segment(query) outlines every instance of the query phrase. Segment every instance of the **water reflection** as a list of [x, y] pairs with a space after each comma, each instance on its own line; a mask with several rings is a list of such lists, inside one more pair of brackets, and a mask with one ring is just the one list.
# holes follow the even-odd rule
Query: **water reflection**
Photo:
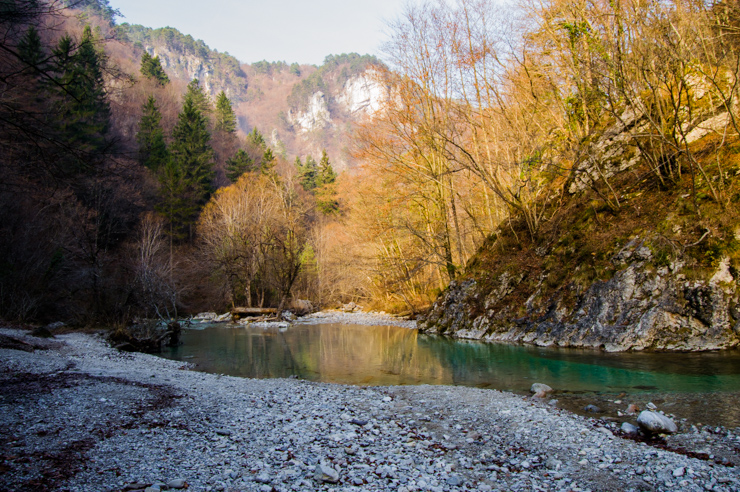
[[266, 378], [296, 376], [310, 380], [368, 385], [443, 384], [467, 385], [525, 392], [534, 381], [544, 382], [558, 389], [573, 392], [606, 392], [611, 393], [648, 391], [702, 393], [740, 390], [740, 355], [736, 352], [701, 354], [650, 354], [642, 353], [610, 354], [588, 351], [491, 344], [420, 335], [414, 330], [395, 327], [374, 327], [336, 324], [299, 325], [282, 330], [273, 329], [215, 326], [200, 330], [188, 330], [183, 338], [185, 344], [166, 355], [171, 358], [196, 362], [198, 370], [248, 377]]

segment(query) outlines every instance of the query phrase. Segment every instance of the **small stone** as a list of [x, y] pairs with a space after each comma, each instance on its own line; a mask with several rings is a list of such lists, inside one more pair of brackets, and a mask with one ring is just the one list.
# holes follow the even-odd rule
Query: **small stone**
[[146, 488], [145, 487], [144, 492], [161, 492], [161, 488], [158, 486], [150, 486]]
[[269, 476], [265, 473], [260, 473], [255, 479], [256, 482], [264, 484], [268, 484], [272, 482]]
[[585, 406], [583, 410], [589, 413], [601, 413], [602, 410], [597, 406], [592, 404], [588, 404], [590, 405]]
[[553, 389], [549, 386], [545, 384], [541, 383], [533, 383], [529, 391], [534, 394], [536, 398], [537, 397], [545, 397], [543, 396], [537, 396], [541, 394], [546, 395], [553, 392]]
[[368, 424], [368, 421], [366, 420], [356, 419], [352, 419], [348, 421], [350, 422], [349, 423], [359, 426], [364, 426]]
[[316, 476], [317, 480], [330, 483], [337, 483], [339, 480], [339, 473], [333, 468], [326, 464], [319, 464], [316, 468]]
[[680, 467], [673, 470], [672, 475], [676, 478], [682, 477], [685, 473], [685, 469], [684, 467]]
[[181, 489], [186, 488], [188, 484], [187, 483], [184, 479], [176, 479], [169, 481], [166, 485], [170, 488], [177, 489]]
[[132, 482], [125, 485], [122, 490], [127, 491], [139, 490], [143, 490], [148, 487], [152, 485], [151, 483]]
[[638, 466], [635, 471], [636, 474], [639, 475], [643, 475], [645, 472], [646, 471], [644, 467], [642, 466]]
[[657, 410], [657, 406], [653, 403], [652, 402], [648, 402], [646, 405], [646, 409], [647, 408], [650, 410]]
[[448, 485], [452, 487], [456, 487], [462, 484], [462, 480], [459, 476], [455, 475], [452, 475], [448, 477], [446, 481]]
[[545, 464], [548, 469], [553, 470], [557, 470], [562, 466], [562, 462], [559, 460], [553, 457], [549, 457], [546, 462]]
[[628, 435], [636, 435], [638, 432], [638, 427], [630, 423], [626, 422], [624, 422], [621, 426], [621, 431]]
[[651, 433], [664, 433], [671, 434], [677, 432], [677, 426], [671, 419], [659, 413], [648, 411], [642, 411], [637, 419], [638, 425], [644, 430]]
[[627, 407], [626, 412], [626, 413], [632, 415], [637, 413], [641, 409], [635, 404], [631, 404]]
[[387, 396], [382, 399], [383, 402], [391, 402], [392, 400], [392, 398], [388, 396]]
[[232, 432], [230, 430], [226, 429], [216, 429], [216, 434], [223, 436], [231, 436], [232, 434]]
[[480, 484], [478, 488], [479, 491], [484, 492], [489, 492], [493, 490], [491, 486], [487, 484]]

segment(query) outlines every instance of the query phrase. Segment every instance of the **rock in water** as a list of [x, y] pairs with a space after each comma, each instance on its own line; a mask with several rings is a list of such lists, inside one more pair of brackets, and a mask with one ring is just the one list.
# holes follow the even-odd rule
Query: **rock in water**
[[588, 404], [590, 405], [585, 406], [583, 410], [590, 413], [600, 413], [603, 411], [597, 406], [592, 404]]
[[645, 410], [641, 412], [637, 419], [638, 425], [644, 430], [651, 433], [664, 433], [671, 434], [677, 432], [677, 426], [671, 419], [659, 413]]
[[337, 483], [339, 480], [339, 473], [327, 464], [321, 464], [316, 467], [316, 478], [321, 481], [331, 483]]
[[531, 386], [530, 390], [534, 395], [534, 397], [541, 398], [545, 398], [547, 394], [552, 393], [553, 389], [549, 386], [545, 384], [541, 383], [535, 383]]

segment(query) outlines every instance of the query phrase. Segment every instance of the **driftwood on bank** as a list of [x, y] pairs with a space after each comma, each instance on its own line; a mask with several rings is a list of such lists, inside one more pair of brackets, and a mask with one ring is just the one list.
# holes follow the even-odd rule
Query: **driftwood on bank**
[[266, 308], [244, 307], [235, 307], [231, 309], [232, 318], [236, 319], [240, 319], [247, 316], [260, 316], [273, 315], [277, 314], [277, 308]]

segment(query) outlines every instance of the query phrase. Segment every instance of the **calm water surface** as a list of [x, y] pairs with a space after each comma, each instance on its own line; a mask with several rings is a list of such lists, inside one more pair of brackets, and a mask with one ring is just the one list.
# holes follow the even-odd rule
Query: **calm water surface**
[[226, 325], [210, 326], [200, 330], [186, 330], [183, 339], [184, 344], [164, 356], [195, 363], [198, 370], [244, 377], [269, 378], [295, 376], [308, 380], [365, 385], [451, 384], [526, 392], [533, 382], [545, 382], [554, 388], [574, 393], [631, 393], [649, 392], [698, 394], [715, 393], [740, 393], [740, 355], [737, 351], [699, 354], [624, 353], [611, 354], [588, 350], [543, 348], [464, 341], [418, 334], [416, 330], [386, 326], [367, 326], [332, 324], [308, 325], [297, 324], [285, 329], [268, 329]]

